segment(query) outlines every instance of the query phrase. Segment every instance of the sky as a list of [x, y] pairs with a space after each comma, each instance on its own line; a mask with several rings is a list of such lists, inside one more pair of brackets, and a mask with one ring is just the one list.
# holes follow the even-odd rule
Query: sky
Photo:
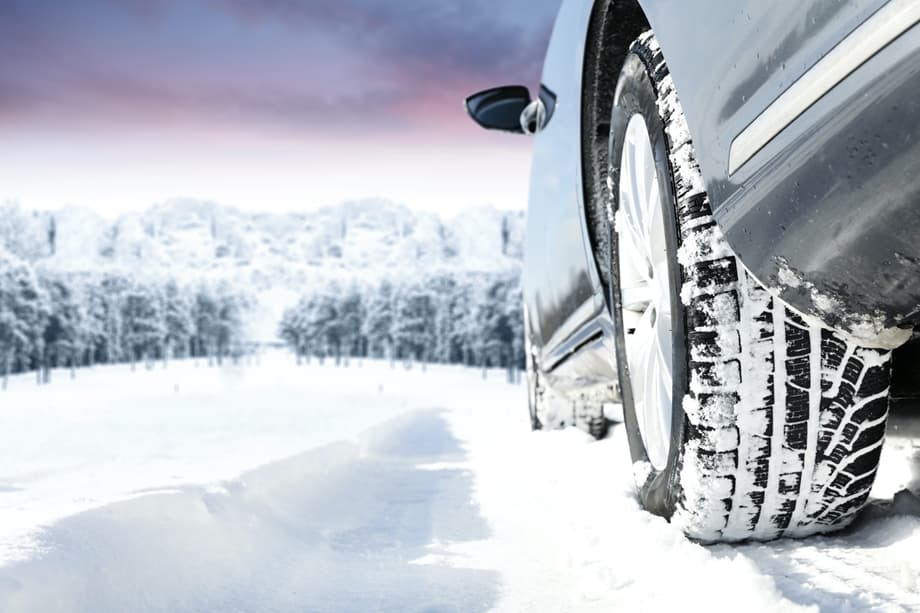
[[386, 197], [416, 208], [450, 213], [480, 203], [519, 209], [525, 207], [531, 148], [527, 137], [482, 131], [469, 120], [461, 105], [466, 94], [495, 85], [522, 83], [535, 92], [558, 0], [148, 0], [2, 0], [0, 12], [0, 200], [15, 200], [28, 209], [81, 205], [112, 215], [176, 197], [208, 199], [244, 208], [283, 211], [311, 208], [364, 197]]

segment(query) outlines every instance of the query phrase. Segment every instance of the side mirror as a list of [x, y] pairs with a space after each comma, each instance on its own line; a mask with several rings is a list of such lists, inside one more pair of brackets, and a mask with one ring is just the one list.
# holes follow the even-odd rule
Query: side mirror
[[520, 116], [531, 102], [529, 91], [525, 86], [517, 86], [503, 86], [482, 91], [468, 97], [465, 102], [466, 109], [471, 118], [478, 124], [487, 129], [498, 130], [516, 133], [525, 133]]

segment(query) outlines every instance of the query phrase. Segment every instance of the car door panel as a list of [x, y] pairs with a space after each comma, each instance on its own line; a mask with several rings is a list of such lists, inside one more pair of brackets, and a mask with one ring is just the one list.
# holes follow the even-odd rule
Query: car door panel
[[589, 0], [562, 3], [543, 71], [543, 84], [557, 96], [552, 119], [535, 138], [525, 247], [524, 296], [533, 329], [529, 333], [535, 336], [544, 356], [548, 356], [593, 317], [603, 305], [596, 292], [599, 286], [593, 264], [586, 249], [588, 243], [584, 224], [580, 174], [580, 122], [581, 60], [591, 4]]

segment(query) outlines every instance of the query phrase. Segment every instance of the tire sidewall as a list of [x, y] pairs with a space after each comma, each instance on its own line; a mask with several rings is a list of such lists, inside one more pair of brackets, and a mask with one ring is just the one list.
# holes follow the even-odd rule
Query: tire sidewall
[[626, 128], [634, 114], [643, 115], [650, 138], [660, 189], [670, 276], [673, 347], [671, 443], [666, 467], [660, 471], [651, 467], [639, 428], [632, 392], [622, 319], [619, 280], [618, 240], [616, 232], [612, 232], [611, 251], [611, 313], [616, 329], [616, 362], [623, 403], [625, 426], [633, 464], [646, 463], [651, 470], [644, 482], [637, 484], [639, 498], [645, 509], [668, 518], [673, 514], [678, 497], [680, 456], [685, 438], [685, 422], [682, 400], [688, 389], [687, 339], [685, 310], [678, 293], [684, 279], [677, 258], [679, 239], [675, 192], [668, 155], [669, 149], [663, 121], [658, 112], [657, 95], [648, 74], [648, 69], [640, 57], [631, 53], [626, 58], [617, 83], [611, 115], [609, 149], [611, 200], [617, 208], [619, 170]]

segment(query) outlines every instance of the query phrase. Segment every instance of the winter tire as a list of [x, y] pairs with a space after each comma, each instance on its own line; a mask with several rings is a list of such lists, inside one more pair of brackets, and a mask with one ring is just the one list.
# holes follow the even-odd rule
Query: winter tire
[[640, 501], [647, 510], [669, 518], [691, 537], [707, 542], [800, 536], [829, 531], [847, 525], [865, 504], [872, 486], [883, 443], [888, 406], [890, 352], [856, 346], [834, 332], [798, 315], [771, 294], [748, 273], [716, 227], [673, 82], [653, 34], [647, 31], [633, 43], [618, 78], [611, 117], [609, 182], [614, 229], [611, 253], [611, 308], [617, 331], [617, 367], [624, 403], [624, 416]]

